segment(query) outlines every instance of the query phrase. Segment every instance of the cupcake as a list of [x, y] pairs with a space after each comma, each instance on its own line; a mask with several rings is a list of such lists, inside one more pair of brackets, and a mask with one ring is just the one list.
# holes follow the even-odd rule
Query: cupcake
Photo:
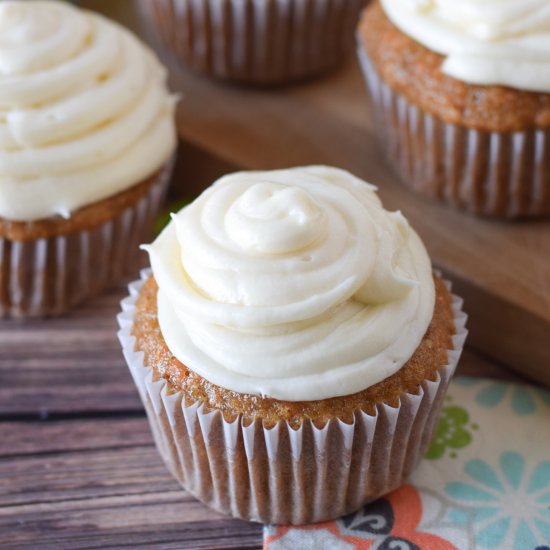
[[256, 84], [275, 84], [318, 75], [336, 67], [353, 47], [353, 32], [361, 9], [368, 0], [215, 0], [141, 0], [148, 21], [152, 23], [160, 36], [182, 62], [195, 70], [217, 78]]
[[189, 206], [180, 211], [152, 245], [147, 246], [152, 267], [130, 286], [130, 297], [123, 301], [119, 334], [125, 356], [145, 406], [158, 449], [170, 471], [189, 492], [217, 510], [239, 517], [269, 523], [301, 524], [326, 520], [355, 511], [367, 502], [398, 487], [423, 455], [466, 336], [460, 300], [450, 294], [448, 284], [433, 274], [425, 247], [400, 212], [384, 211], [373, 187], [339, 168], [307, 167], [267, 172], [241, 172], [221, 178]]
[[138, 244], [150, 238], [152, 225], [167, 187], [175, 144], [174, 100], [166, 88], [166, 73], [151, 51], [122, 27], [98, 15], [77, 9], [66, 3], [50, 1], [0, 1], [0, 317], [22, 317], [58, 314], [136, 269]]
[[405, 184], [424, 194], [476, 214], [504, 218], [547, 216], [550, 212], [550, 146], [548, 138], [550, 127], [550, 56], [547, 49], [550, 38], [550, 13], [544, 0], [526, 3], [518, 0], [508, 2], [465, 0], [458, 2], [447, 0], [376, 0], [364, 12], [358, 29], [359, 55], [372, 99], [379, 133], [394, 167]]

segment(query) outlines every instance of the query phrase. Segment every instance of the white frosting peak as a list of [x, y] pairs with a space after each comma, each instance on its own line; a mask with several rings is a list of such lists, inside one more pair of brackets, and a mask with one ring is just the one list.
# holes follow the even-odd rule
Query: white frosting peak
[[401, 214], [384, 211], [373, 187], [342, 170], [326, 167], [308, 167], [268, 172], [241, 172], [221, 178], [193, 203], [179, 212], [148, 250], [157, 284], [159, 324], [169, 349], [183, 363], [213, 383], [232, 390], [293, 401], [314, 400], [355, 393], [393, 374], [412, 356], [431, 321], [435, 297], [430, 262], [422, 243]]
[[306, 247], [324, 234], [324, 224], [326, 216], [313, 197], [306, 191], [296, 187], [275, 183], [261, 182], [253, 185], [237, 200], [231, 205], [225, 216], [225, 229], [230, 239], [245, 250], [269, 254], [284, 254]]
[[442, 72], [467, 83], [483, 85], [502, 85], [530, 91], [550, 92], [550, 3], [546, 0], [381, 0], [382, 6], [393, 23], [405, 33], [428, 48], [447, 57], [442, 67]]
[[70, 213], [76, 209], [120, 192], [146, 178], [163, 165], [175, 147], [174, 100], [166, 89], [166, 72], [149, 49], [122, 27], [96, 14], [81, 10], [61, 1], [0, 1], [0, 218], [26, 221]]

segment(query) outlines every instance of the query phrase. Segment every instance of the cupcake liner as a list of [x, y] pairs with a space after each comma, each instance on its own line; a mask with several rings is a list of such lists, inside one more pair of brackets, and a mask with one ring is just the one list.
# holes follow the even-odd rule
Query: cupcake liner
[[535, 217], [550, 215], [550, 130], [529, 129], [521, 132], [489, 132], [448, 123], [423, 110], [387, 85], [380, 77], [359, 38], [358, 43], [358, 56], [373, 103], [378, 133], [394, 168], [404, 184], [419, 192], [475, 214], [503, 218]]
[[322, 73], [336, 66], [353, 47], [353, 34], [360, 11], [368, 0], [142, 0], [142, 5], [147, 19], [151, 21], [161, 36], [183, 62], [198, 71], [218, 78], [253, 83], [278, 83]]
[[456, 330], [453, 340], [454, 349], [448, 352], [448, 364], [441, 368], [435, 381], [426, 380], [421, 384], [418, 394], [403, 393], [397, 407], [384, 404], [377, 405], [374, 416], [357, 410], [351, 425], [334, 418], [320, 430], [310, 421], [305, 421], [295, 430], [284, 420], [269, 430], [259, 420], [248, 424], [240, 417], [229, 423], [219, 411], [209, 411], [202, 404], [185, 401], [179, 393], [169, 393], [165, 379], [155, 380], [153, 368], [144, 365], [143, 352], [135, 351], [135, 339], [131, 334], [136, 298], [143, 283], [152, 272], [144, 269], [139, 280], [129, 286], [130, 296], [122, 301], [122, 312], [118, 317], [120, 329], [118, 333], [124, 355], [145, 407], [157, 447], [168, 468], [185, 489], [216, 510], [241, 518], [267, 523], [300, 524], [324, 521], [353, 512], [367, 502], [400, 486], [423, 455], [430, 441], [445, 392], [459, 359], [466, 335], [466, 315], [461, 311], [462, 300], [454, 295], [452, 305]]
[[173, 164], [169, 162], [143, 197], [110, 220], [100, 224], [92, 229], [46, 238], [23, 241], [0, 237], [0, 317], [33, 317], [59, 314], [111, 284], [120, 280], [138, 267], [139, 244], [151, 238], [153, 225], [165, 196]]

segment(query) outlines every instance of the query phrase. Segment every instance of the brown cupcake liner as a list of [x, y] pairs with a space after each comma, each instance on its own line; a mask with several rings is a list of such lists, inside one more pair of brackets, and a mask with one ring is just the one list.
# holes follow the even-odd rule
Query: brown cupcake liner
[[60, 314], [106, 287], [123, 279], [138, 268], [139, 244], [150, 239], [154, 223], [163, 202], [174, 162], [170, 161], [160, 173], [145, 195], [134, 204], [124, 209], [115, 217], [91, 229], [33, 240], [14, 240], [0, 236], [0, 317], [22, 318]]
[[372, 100], [379, 137], [394, 168], [404, 184], [421, 193], [477, 215], [505, 218], [539, 217], [550, 215], [550, 130], [531, 129], [520, 132], [491, 132], [448, 123], [423, 110], [386, 84], [379, 74], [359, 38], [358, 43], [358, 56]]
[[135, 351], [135, 339], [131, 334], [136, 298], [143, 283], [151, 273], [145, 269], [140, 280], [129, 285], [130, 296], [122, 302], [122, 312], [118, 317], [120, 339], [125, 357], [145, 407], [157, 447], [169, 470], [185, 489], [212, 508], [239, 518], [277, 524], [304, 524], [332, 519], [355, 511], [367, 502], [399, 487], [424, 454], [430, 441], [446, 390], [458, 362], [466, 335], [466, 315], [461, 311], [462, 300], [454, 295], [452, 304], [456, 332], [453, 341], [454, 349], [448, 351], [448, 363], [439, 370], [436, 381], [423, 381], [417, 394], [403, 393], [397, 407], [379, 403], [373, 416], [357, 410], [351, 425], [334, 418], [320, 430], [309, 420], [294, 430], [285, 420], [268, 430], [259, 420], [248, 424], [240, 416], [232, 422], [226, 421], [220, 411], [210, 411], [197, 402], [186, 402], [180, 393], [169, 393], [165, 379], [155, 380], [153, 368], [144, 364], [143, 352]]
[[182, 62], [197, 71], [222, 79], [261, 84], [273, 84], [320, 74], [337, 66], [348, 52], [353, 49], [353, 33], [361, 10], [368, 0], [141, 0], [146, 17]]

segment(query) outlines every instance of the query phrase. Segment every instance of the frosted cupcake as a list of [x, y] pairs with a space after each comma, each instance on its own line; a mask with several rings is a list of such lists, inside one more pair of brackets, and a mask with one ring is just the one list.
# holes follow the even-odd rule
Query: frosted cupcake
[[150, 238], [151, 226], [164, 195], [176, 142], [173, 118], [174, 100], [166, 88], [166, 73], [151, 51], [122, 27], [98, 15], [77, 9], [65, 3], [49, 1], [2, 2], [0, 6], [0, 316], [27, 316], [57, 314], [125, 275], [135, 265], [137, 244]]
[[383, 210], [374, 187], [337, 168], [309, 167], [281, 171], [239, 173], [223, 177], [180, 213], [148, 249], [153, 269], [135, 283], [119, 317], [124, 353], [148, 413], [158, 448], [170, 470], [188, 491], [219, 511], [268, 523], [310, 523], [340, 516], [399, 486], [421, 458], [430, 439], [445, 390], [455, 368], [465, 338], [465, 316], [444, 282], [433, 276], [430, 261], [419, 238], [400, 213]]
[[423, 193], [477, 214], [508, 218], [550, 215], [550, 147], [548, 137], [550, 123], [550, 12], [546, 1], [452, 0], [377, 0], [365, 10], [359, 28], [359, 53], [374, 104], [379, 126], [378, 130], [394, 166], [404, 183]]
[[253, 84], [276, 84], [321, 74], [338, 66], [353, 48], [353, 32], [361, 9], [368, 0], [260, 0], [141, 0], [147, 18], [156, 29], [159, 35], [181, 61], [195, 70], [217, 78]]

